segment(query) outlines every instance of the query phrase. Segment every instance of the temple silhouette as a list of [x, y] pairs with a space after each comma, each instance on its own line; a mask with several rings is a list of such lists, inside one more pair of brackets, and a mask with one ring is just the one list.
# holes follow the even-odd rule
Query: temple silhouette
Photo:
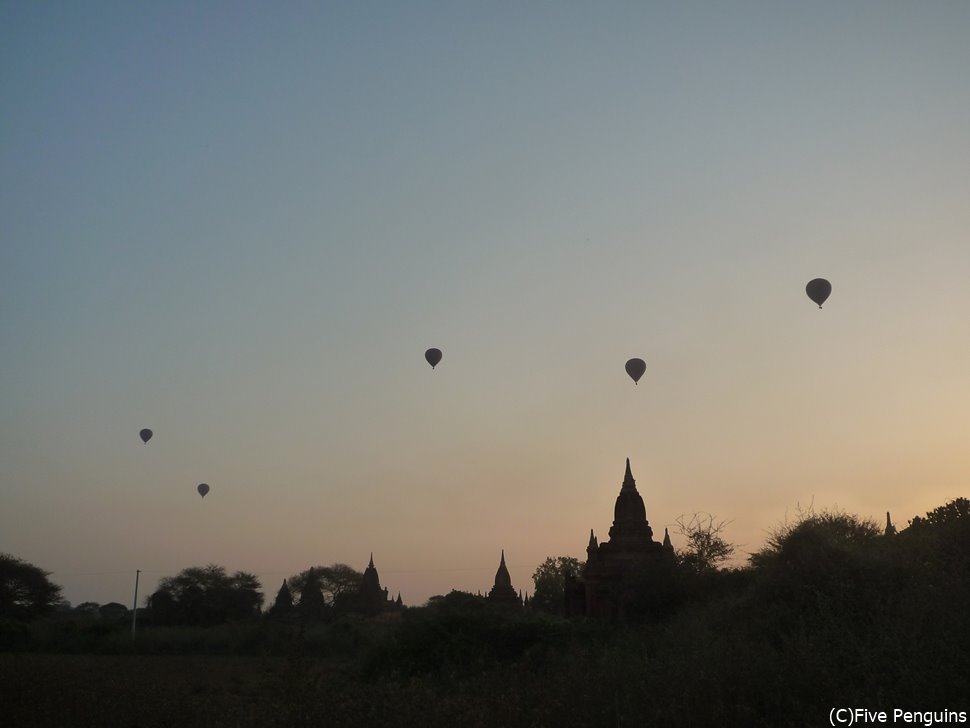
[[892, 523], [890, 513], [891, 512], [887, 511], [886, 516], [886, 524], [884, 534], [888, 536], [895, 535], [897, 532], [896, 526]]
[[579, 575], [566, 575], [564, 587], [564, 608], [567, 616], [582, 616], [615, 619], [623, 615], [624, 588], [633, 576], [663, 565], [666, 560], [675, 561], [675, 554], [666, 528], [663, 543], [653, 540], [653, 531], [648, 522], [644, 502], [638, 490], [627, 457], [625, 476], [615, 503], [613, 524], [609, 531], [609, 540], [599, 544], [592, 528], [587, 548], [587, 560]]
[[403, 608], [400, 592], [395, 600], [391, 598], [386, 587], [381, 587], [378, 573], [374, 564], [373, 553], [371, 553], [369, 563], [363, 574], [358, 593], [360, 611], [369, 616], [376, 616], [382, 614], [400, 612]]
[[511, 607], [519, 607], [523, 606], [525, 601], [522, 596], [521, 592], [517, 593], [513, 587], [511, 581], [511, 576], [504, 561], [504, 548], [501, 553], [500, 565], [497, 570], [493, 586], [485, 598], [487, 602], [497, 605]]

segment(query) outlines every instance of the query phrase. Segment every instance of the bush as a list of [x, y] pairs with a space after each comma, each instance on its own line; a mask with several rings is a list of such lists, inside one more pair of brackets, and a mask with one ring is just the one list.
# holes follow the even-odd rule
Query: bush
[[365, 657], [362, 665], [365, 676], [373, 678], [379, 675], [413, 676], [427, 674], [442, 676], [467, 676], [545, 649], [565, 645], [569, 632], [568, 623], [561, 619], [543, 614], [523, 612], [489, 604], [483, 599], [459, 592], [453, 592], [446, 597], [431, 600], [426, 607], [409, 609], [398, 624], [389, 624], [386, 634]]

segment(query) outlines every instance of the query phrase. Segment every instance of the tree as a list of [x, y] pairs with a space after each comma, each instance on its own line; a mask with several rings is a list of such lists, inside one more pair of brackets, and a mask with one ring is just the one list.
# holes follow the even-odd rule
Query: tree
[[126, 620], [129, 616], [129, 610], [125, 605], [115, 602], [111, 602], [100, 606], [98, 611], [102, 620], [114, 622], [120, 622]]
[[554, 614], [562, 614], [564, 610], [564, 585], [567, 574], [575, 577], [579, 575], [581, 567], [579, 560], [573, 557], [565, 556], [549, 557], [538, 567], [533, 575], [535, 590], [530, 602], [533, 607]]
[[970, 500], [961, 497], [947, 503], [927, 513], [925, 517], [915, 516], [910, 523], [910, 528], [923, 529], [949, 527], [970, 527]]
[[966, 498], [957, 498], [929, 512], [923, 517], [914, 517], [907, 528], [901, 532], [902, 542], [906, 544], [906, 551], [910, 559], [917, 559], [927, 564], [932, 563], [938, 564], [941, 569], [963, 574], [970, 563], [970, 501]]
[[467, 611], [469, 610], [478, 615], [487, 604], [482, 597], [474, 595], [467, 591], [453, 590], [446, 595], [435, 595], [430, 597], [425, 606], [433, 611]]
[[342, 595], [357, 593], [364, 575], [346, 564], [336, 563], [328, 567], [323, 567], [320, 571], [320, 580], [321, 590], [329, 604], [336, 605]]
[[73, 611], [77, 614], [98, 618], [100, 617], [99, 609], [100, 603], [87, 601], [79, 604], [75, 606]]
[[788, 555], [810, 539], [821, 541], [840, 548], [853, 548], [870, 542], [881, 535], [882, 531], [875, 521], [858, 517], [840, 510], [823, 510], [817, 513], [811, 505], [807, 510], [800, 510], [793, 522], [784, 522], [769, 534], [765, 547], [751, 556], [752, 564], [757, 567], [781, 555]]
[[50, 573], [9, 554], [0, 553], [0, 617], [22, 620], [29, 620], [49, 613], [63, 603], [60, 586], [49, 581], [47, 577]]
[[898, 549], [897, 539], [885, 539], [879, 525], [873, 520], [836, 510], [802, 512], [794, 523], [784, 523], [769, 535], [766, 546], [751, 556], [755, 603], [771, 606], [776, 627], [791, 631], [798, 625], [845, 624], [853, 629], [868, 628], [877, 614], [889, 609], [902, 574], [894, 557]]
[[[166, 615], [173, 618], [177, 623], [201, 625], [211, 625], [252, 616], [257, 613], [263, 599], [260, 583], [254, 575], [241, 571], [227, 576], [224, 567], [211, 564], [204, 567], [192, 567], [185, 569], [176, 576], [163, 578], [151, 600], [154, 614], [160, 591], [166, 593], [175, 607], [174, 612]], [[163, 612], [171, 605], [166, 603], [170, 600], [162, 596]]]
[[715, 516], [708, 513], [695, 513], [691, 516], [681, 515], [676, 520], [676, 532], [685, 539], [686, 544], [678, 554], [678, 562], [689, 571], [700, 574], [714, 571], [735, 553], [736, 546], [726, 541], [722, 534], [723, 530], [731, 522], [715, 521]]
[[291, 593], [301, 595], [300, 602], [307, 583], [311, 576], [319, 592], [326, 607], [342, 611], [342, 607], [353, 603], [358, 591], [363, 577], [362, 573], [345, 564], [337, 563], [328, 566], [315, 566], [287, 579]]
[[180, 619], [180, 610], [179, 605], [171, 592], [163, 589], [159, 589], [149, 597], [148, 602], [153, 624], [163, 626], [173, 625], [178, 623]]

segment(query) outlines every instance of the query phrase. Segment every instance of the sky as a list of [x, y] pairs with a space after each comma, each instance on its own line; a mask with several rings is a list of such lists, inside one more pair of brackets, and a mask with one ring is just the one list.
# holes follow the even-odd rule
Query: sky
[[[899, 524], [970, 492], [970, 237], [970, 4], [863, 1], [804, 3], [124, 3], [0, 3], [0, 549], [48, 570], [71, 602], [131, 602], [136, 568], [142, 570], [139, 603], [161, 578], [209, 562], [259, 575], [269, 601], [284, 577], [338, 561], [363, 570], [372, 551], [383, 585], [412, 605], [454, 589], [485, 592], [504, 549], [515, 588], [532, 592], [531, 574], [548, 555], [584, 556], [590, 528], [605, 541], [628, 456], [657, 539], [684, 514], [713, 513], [744, 561], [780, 523], [808, 507], [837, 509]], [[818, 276], [832, 281], [833, 293], [820, 311], [805, 295], [805, 283]], [[623, 371], [631, 356], [648, 363], [638, 386]], [[434, 371], [423, 358], [429, 346], [444, 351]]]

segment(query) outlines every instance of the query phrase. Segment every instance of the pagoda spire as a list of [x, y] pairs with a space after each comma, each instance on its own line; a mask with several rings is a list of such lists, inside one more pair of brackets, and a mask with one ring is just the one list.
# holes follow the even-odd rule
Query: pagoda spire
[[276, 597], [273, 607], [269, 611], [272, 616], [280, 616], [293, 610], [292, 594], [290, 590], [286, 579], [284, 579]]
[[371, 616], [383, 611], [387, 602], [387, 587], [382, 588], [380, 583], [379, 576], [373, 561], [373, 555], [371, 551], [368, 567], [364, 570], [358, 591], [364, 613]]
[[890, 512], [887, 511], [886, 516], [886, 520], [885, 535], [893, 535], [897, 533], [895, 526], [891, 522]]
[[647, 521], [645, 505], [641, 496], [637, 489], [635, 480], [633, 477], [629, 457], [626, 461], [625, 477], [614, 507], [614, 522], [609, 532], [611, 544], [615, 540], [632, 542], [651, 541], [652, 537], [652, 532]]
[[662, 544], [662, 551], [670, 556], [675, 555], [675, 551], [673, 547], [670, 539], [669, 532], [666, 527]]
[[629, 458], [626, 458], [626, 466], [624, 478], [622, 486], [624, 489], [631, 488], [636, 489], [636, 483], [634, 477], [633, 477]]
[[504, 548], [501, 553], [500, 564], [497, 571], [494, 583], [496, 587], [506, 587], [511, 589], [511, 578], [504, 559]]
[[501, 603], [515, 603], [521, 606], [521, 599], [512, 585], [511, 581], [511, 577], [505, 562], [503, 549], [501, 553], [500, 564], [495, 577], [494, 585], [487, 595], [487, 599], [492, 602]]

